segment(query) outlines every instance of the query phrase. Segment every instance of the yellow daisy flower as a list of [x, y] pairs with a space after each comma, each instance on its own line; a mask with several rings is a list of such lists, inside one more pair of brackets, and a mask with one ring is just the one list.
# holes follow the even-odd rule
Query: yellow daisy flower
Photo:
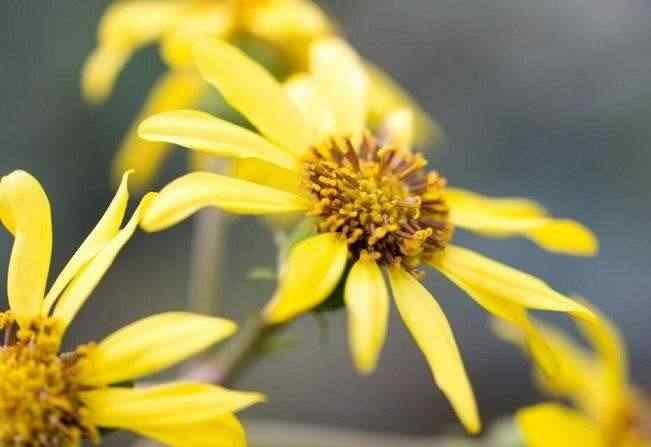
[[[528, 447], [546, 447], [550, 446], [565, 447], [651, 447], [651, 402], [645, 401], [629, 381], [626, 347], [615, 326], [602, 315], [597, 319], [590, 322], [578, 322], [578, 327], [593, 347], [591, 352], [580, 346], [559, 330], [540, 323], [536, 324], [558, 361], [559, 369], [557, 374], [551, 377], [538, 370], [536, 377], [543, 390], [554, 396], [567, 399], [574, 404], [574, 408], [554, 403], [539, 404], [519, 411], [516, 419]], [[517, 343], [521, 343], [518, 333], [501, 330], [502, 335]]]
[[[95, 103], [104, 101], [110, 94], [117, 76], [135, 51], [154, 43], [159, 43], [161, 55], [171, 70], [159, 80], [151, 92], [136, 123], [154, 114], [164, 111], [196, 106], [203, 94], [204, 83], [192, 67], [192, 46], [199, 38], [214, 37], [236, 40], [243, 35], [248, 35], [278, 51], [293, 72], [303, 68], [310, 44], [319, 38], [334, 34], [335, 29], [329, 17], [310, 0], [126, 0], [113, 2], [101, 20], [98, 31], [98, 45], [86, 62], [82, 77], [82, 90], [88, 100]], [[170, 147], [161, 142], [149, 142], [139, 139], [135, 127], [128, 133], [115, 161], [114, 172], [117, 180], [126, 169], [136, 169], [132, 180], [140, 189], [152, 179]], [[439, 132], [425, 112], [402, 89], [377, 67], [367, 63], [367, 69], [373, 88], [369, 110], [371, 118], [377, 119], [398, 105], [408, 105], [416, 111], [419, 134], [423, 139]]]
[[444, 274], [490, 312], [529, 330], [528, 308], [566, 312], [585, 318], [591, 313], [581, 305], [552, 290], [543, 281], [450, 243], [455, 226], [497, 237], [523, 235], [549, 251], [586, 255], [594, 254], [598, 245], [591, 232], [576, 222], [551, 218], [539, 205], [524, 199], [494, 199], [448, 187], [440, 173], [425, 170], [425, 158], [409, 150], [412, 131], [409, 111], [402, 110], [390, 116], [378, 139], [366, 131], [366, 80], [364, 68], [355, 53], [341, 40], [331, 38], [312, 47], [310, 74], [279, 85], [271, 75], [236, 48], [219, 41], [203, 41], [195, 47], [195, 60], [203, 76], [258, 129], [262, 136], [199, 111], [173, 111], [150, 117], [139, 126], [144, 139], [174, 143], [206, 153], [237, 158], [235, 178], [203, 172], [190, 173], [165, 186], [144, 214], [142, 225], [147, 231], [157, 231], [177, 223], [203, 207], [212, 206], [240, 214], [266, 214], [296, 212], [317, 218], [318, 234], [295, 245], [284, 267], [279, 289], [264, 312], [268, 323], [284, 322], [324, 302], [341, 279], [348, 262], [353, 264], [345, 284], [345, 302], [349, 313], [350, 343], [356, 366], [364, 374], [374, 370], [385, 338], [389, 308], [389, 293], [381, 271], [386, 270], [399, 313], [427, 359], [436, 381], [470, 431], [478, 431], [480, 425], [473, 395], [450, 326], [435, 299], [417, 279], [420, 266], [431, 266]]
[[16, 171], [2, 178], [0, 185], [0, 220], [15, 238], [9, 266], [7, 289], [10, 311], [0, 314], [0, 331], [5, 333], [0, 350], [0, 446], [60, 447], [79, 446], [83, 440], [100, 443], [99, 427], [130, 430], [172, 446], [245, 446], [245, 440], [242, 428], [233, 413], [263, 399], [259, 394], [229, 391], [213, 385], [179, 382], [144, 388], [130, 388], [126, 382], [163, 370], [225, 338], [236, 330], [236, 325], [230, 321], [184, 313], [165, 313], [140, 320], [121, 329], [99, 342], [79, 346], [72, 352], [59, 352], [65, 331], [79, 310], [137, 227], [146, 203], [153, 197], [147, 196], [124, 227], [120, 229], [128, 201], [127, 178], [125, 174], [115, 197], [100, 221], [66, 265], [46, 294], [46, 286], [52, 247], [52, 233], [49, 201], [39, 182], [24, 171]]

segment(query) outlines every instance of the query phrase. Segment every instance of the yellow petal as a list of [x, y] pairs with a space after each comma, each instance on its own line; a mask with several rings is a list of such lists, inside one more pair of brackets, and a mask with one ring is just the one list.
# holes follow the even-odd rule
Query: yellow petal
[[306, 239], [295, 246], [291, 251], [286, 263], [280, 285], [273, 298], [267, 305], [264, 311], [265, 319], [271, 323], [278, 323], [286, 321], [300, 314], [313, 308], [322, 302], [332, 293], [341, 277], [345, 268], [348, 252], [347, 242], [334, 233], [326, 233]]
[[27, 324], [30, 319], [40, 315], [42, 302], [45, 292], [52, 250], [52, 230], [50, 205], [47, 197], [39, 182], [25, 171], [15, 171], [3, 177], [0, 183], [0, 217], [3, 223], [14, 236], [14, 240], [8, 272], [7, 293], [11, 310], [21, 325]]
[[158, 114], [145, 120], [139, 127], [139, 135], [146, 140], [164, 142], [176, 144], [214, 155], [237, 158], [253, 158], [260, 159], [284, 168], [292, 170], [298, 170], [298, 164], [295, 158], [289, 153], [275, 146], [256, 134], [241, 127], [203, 112], [187, 110], [179, 110]]
[[629, 378], [627, 350], [624, 341], [616, 327], [605, 315], [592, 308], [598, 317], [593, 321], [581, 321], [577, 323], [583, 334], [590, 342], [597, 354], [603, 373], [604, 390], [598, 393], [604, 397], [606, 409], [619, 409], [622, 402], [628, 398]]
[[544, 337], [531, 321], [525, 308], [521, 305], [503, 298], [493, 291], [474, 288], [458, 278], [448, 274], [444, 269], [440, 272], [445, 275], [465, 292], [476, 302], [495, 317], [514, 326], [524, 335], [521, 345], [526, 349], [539, 366], [542, 372], [547, 376], [556, 375], [558, 368], [558, 361]]
[[138, 433], [144, 436], [158, 441], [171, 447], [246, 447], [246, 438], [244, 430], [242, 426], [235, 416], [227, 414], [210, 420], [189, 424], [181, 424], [169, 427], [163, 426], [140, 428], [135, 429]]
[[522, 410], [517, 413], [516, 420], [525, 441], [527, 447], [606, 447], [605, 437], [596, 424], [581, 414], [557, 404], [539, 404]]
[[[557, 365], [557, 369], [553, 375], [542, 374], [539, 363], [535, 362], [537, 368], [535, 377], [541, 389], [549, 394], [570, 400], [585, 413], [595, 420], [610, 421], [614, 420], [607, 412], [613, 408], [613, 403], [620, 403], [621, 401], [615, 402], [606, 382], [603, 368], [596, 358], [583, 347], [578, 345], [572, 338], [556, 328], [537, 321], [535, 324], [536, 330], [543, 337], [552, 353]], [[523, 345], [522, 334], [508, 327], [496, 326], [497, 334], [504, 339], [519, 346]], [[620, 393], [616, 399], [625, 397]]]
[[175, 20], [174, 27], [162, 37], [160, 49], [162, 59], [171, 66], [177, 68], [186, 68], [193, 63], [192, 49], [195, 43], [201, 38], [228, 38], [237, 25], [237, 8], [230, 2], [189, 2], [189, 7]]
[[87, 385], [104, 385], [132, 380], [164, 370], [205, 349], [231, 335], [237, 330], [237, 324], [227, 320], [185, 313], [170, 312], [149, 317], [129, 325], [117, 331], [102, 341], [92, 352], [88, 368], [83, 370], [80, 380]]
[[289, 99], [278, 82], [261, 66], [249, 58], [240, 50], [224, 42], [217, 40], [202, 40], [194, 48], [195, 62], [205, 80], [216, 87], [230, 105], [240, 112], [263, 134], [276, 144], [296, 155], [300, 155], [314, 143], [314, 135], [307, 123]]
[[176, 109], [190, 107], [199, 101], [203, 90], [203, 81], [196, 73], [190, 72], [177, 71], [166, 74], [159, 80], [151, 91], [142, 110], [127, 134], [113, 162], [113, 172], [114, 178], [119, 178], [125, 170], [133, 169], [132, 184], [137, 190], [143, 190], [149, 185], [156, 174], [169, 151], [170, 147], [166, 142], [142, 140], [138, 135], [138, 124], [146, 118], [159, 113]]
[[446, 190], [445, 197], [451, 209], [450, 218], [455, 225], [487, 236], [506, 237], [518, 235], [525, 236], [546, 250], [554, 252], [586, 256], [594, 255], [598, 250], [598, 241], [592, 232], [582, 225], [572, 220], [554, 219], [549, 217], [544, 209], [534, 202], [526, 199], [512, 198], [492, 198], [466, 191], [451, 188]]
[[134, 233], [140, 221], [143, 211], [151, 201], [154, 195], [151, 193], [146, 195], [123, 229], [118, 232], [77, 274], [56, 302], [52, 315], [63, 323], [65, 328], [69, 325], [85, 302], [109, 268], [122, 248]]
[[350, 346], [355, 364], [359, 372], [363, 374], [368, 374], [374, 371], [386, 337], [389, 312], [389, 300], [387, 288], [379, 266], [373, 261], [360, 259], [353, 266], [346, 281], [344, 297], [348, 315], [348, 322]]
[[122, 177], [120, 185], [115, 196], [104, 214], [95, 227], [83, 242], [58, 276], [46, 296], [42, 306], [42, 313], [46, 315], [49, 314], [56, 300], [64, 289], [78, 272], [84, 267], [86, 263], [98, 253], [118, 232], [122, 223], [128, 202], [129, 197], [128, 188], [128, 180], [130, 173], [125, 173]]
[[157, 427], [170, 427], [206, 421], [241, 410], [264, 400], [264, 396], [258, 393], [232, 391], [214, 385], [184, 382], [176, 382], [168, 384], [147, 388], [125, 388], [115, 387], [94, 390], [80, 393], [80, 397], [89, 411], [95, 423], [103, 427], [120, 428], [137, 431]]
[[230, 173], [233, 177], [262, 185], [265, 185], [279, 190], [289, 192], [301, 196], [310, 196], [303, 184], [303, 176], [297, 173], [277, 166], [258, 159], [250, 158], [233, 160], [230, 164]]
[[313, 45], [311, 52], [311, 62], [310, 71], [321, 96], [328, 104], [335, 117], [337, 134], [345, 137], [360, 136], [366, 126], [367, 80], [363, 65], [356, 53], [343, 40], [336, 38], [324, 39]]
[[413, 111], [404, 107], [403, 109], [399, 109], [389, 114], [386, 119], [383, 126], [383, 130], [386, 134], [388, 143], [403, 149], [410, 150], [412, 146], [414, 137], [414, 124]]
[[195, 172], [176, 179], [161, 190], [158, 196], [147, 210], [143, 218], [142, 225], [145, 230], [150, 232], [165, 229], [179, 222], [204, 207], [212, 206], [225, 209], [230, 212], [241, 214], [257, 214], [278, 213], [303, 210], [307, 208], [309, 204], [308, 200], [290, 193], [265, 186], [237, 179], [205, 172]]
[[115, 79], [133, 52], [157, 39], [176, 17], [185, 5], [177, 0], [156, 0], [152, 1], [133, 0], [117, 2], [108, 9], [102, 18], [98, 28], [98, 46], [91, 54], [87, 60], [83, 70], [82, 79], [82, 89], [85, 97], [92, 102], [100, 102], [110, 95]]
[[591, 319], [594, 315], [588, 308], [564, 296], [550, 288], [546, 283], [535, 277], [463, 248], [449, 245], [441, 255], [436, 257], [431, 263], [435, 268], [440, 270], [449, 278], [460, 285], [464, 284], [475, 290], [484, 291], [503, 298], [526, 308], [553, 311], [566, 312], [578, 318]]
[[432, 372], [435, 382], [447, 397], [462, 422], [468, 431], [475, 433], [480, 430], [480, 421], [474, 395], [469, 381], [451, 328], [442, 310], [432, 295], [410, 274], [398, 266], [394, 266], [389, 271], [391, 286], [398, 311], [413, 337], [426, 358]]
[[368, 106], [369, 120], [380, 125], [384, 122], [387, 115], [397, 109], [406, 108], [412, 110], [414, 117], [414, 142], [418, 144], [424, 144], [428, 142], [438, 143], [442, 138], [442, 131], [425, 110], [418, 104], [414, 98], [377, 66], [366, 61], [365, 68], [367, 77], [369, 81]]
[[316, 135], [316, 141], [324, 141], [330, 136], [336, 134], [336, 121], [333, 113], [328, 104], [320, 94], [314, 80], [306, 75], [296, 75], [282, 85], [288, 96], [300, 111], [304, 118], [315, 131]]
[[328, 17], [312, 0], [284, 0], [279, 2], [260, 2], [244, 14], [242, 25], [249, 33], [283, 51], [292, 68], [305, 66], [307, 50], [312, 42], [333, 32], [333, 27]]

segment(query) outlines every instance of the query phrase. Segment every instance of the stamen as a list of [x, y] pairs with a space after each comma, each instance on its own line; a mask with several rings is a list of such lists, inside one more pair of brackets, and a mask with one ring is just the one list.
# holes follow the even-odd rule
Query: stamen
[[311, 150], [305, 161], [307, 187], [314, 199], [309, 215], [322, 217], [317, 226], [319, 232], [337, 232], [345, 238], [354, 259], [362, 258], [371, 259], [385, 265], [399, 263], [413, 272], [424, 259], [443, 249], [451, 236], [452, 227], [448, 220], [448, 209], [443, 199], [441, 190], [446, 184], [445, 180], [435, 172], [427, 173], [424, 169], [427, 163], [421, 155], [391, 146], [380, 147], [376, 139], [367, 130], [357, 148], [351, 139], [330, 139], [325, 145]]

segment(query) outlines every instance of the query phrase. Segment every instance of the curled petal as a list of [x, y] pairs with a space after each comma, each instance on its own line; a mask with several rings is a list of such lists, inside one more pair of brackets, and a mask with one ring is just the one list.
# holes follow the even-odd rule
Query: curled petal
[[264, 311], [265, 319], [271, 323], [278, 323], [286, 321], [300, 314], [313, 308], [325, 300], [335, 288], [345, 269], [348, 252], [347, 241], [340, 239], [336, 233], [325, 233], [305, 240], [296, 245], [292, 250], [285, 265], [281, 283], [273, 298], [267, 305]]
[[143, 212], [155, 195], [151, 193], [145, 196], [126, 225], [93, 257], [86, 264], [77, 274], [58, 299], [53, 309], [52, 315], [64, 324], [64, 328], [69, 325], [107, 271], [121, 250], [134, 233], [140, 221]]
[[122, 180], [115, 196], [104, 214], [98, 223], [81, 245], [58, 276], [48, 293], [43, 303], [42, 310], [43, 314], [49, 314], [57, 298], [74, 277], [86, 264], [91, 259], [118, 233], [123, 220], [128, 202], [129, 196], [127, 183], [130, 173], [128, 172], [122, 176]]
[[52, 230], [50, 205], [47, 197], [39, 182], [26, 171], [15, 171], [3, 177], [0, 183], [0, 218], [5, 227], [15, 236], [9, 266], [7, 282], [7, 291], [10, 308], [20, 324], [26, 324], [30, 319], [40, 315], [49, 270], [52, 247]]

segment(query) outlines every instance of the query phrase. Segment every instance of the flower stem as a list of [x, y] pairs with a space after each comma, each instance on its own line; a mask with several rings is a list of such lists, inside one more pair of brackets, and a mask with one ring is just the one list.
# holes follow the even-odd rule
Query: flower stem
[[[220, 283], [222, 262], [225, 242], [225, 232], [228, 220], [223, 212], [213, 209], [206, 209], [199, 212], [194, 222], [194, 226], [191, 257], [188, 299], [188, 309], [193, 312], [214, 315], [220, 311], [217, 289]], [[217, 173], [223, 171], [223, 160], [213, 157], [205, 161], [205, 169]]]

